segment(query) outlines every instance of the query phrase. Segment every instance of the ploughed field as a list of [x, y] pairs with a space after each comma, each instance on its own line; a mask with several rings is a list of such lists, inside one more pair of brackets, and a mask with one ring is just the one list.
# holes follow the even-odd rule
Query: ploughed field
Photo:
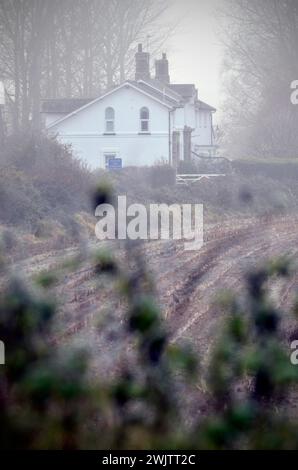
[[[239, 293], [243, 289], [245, 276], [248, 270], [273, 257], [288, 255], [296, 259], [298, 248], [298, 215], [240, 219], [231, 219], [226, 223], [205, 227], [203, 248], [196, 252], [184, 251], [183, 241], [163, 241], [147, 242], [142, 246], [149, 270], [155, 282], [157, 303], [159, 303], [173, 342], [191, 342], [194, 348], [204, 357], [212, 345], [220, 326], [220, 322], [224, 314], [216, 305], [215, 300], [220, 291], [228, 289]], [[125, 326], [125, 305], [112, 278], [106, 275], [99, 278], [95, 276], [93, 267], [88, 261], [72, 272], [63, 271], [57, 284], [49, 294], [56, 297], [58, 304], [58, 312], [53, 331], [49, 333], [49, 338], [53, 346], [73, 344], [88, 346], [94, 354], [95, 361], [104, 376], [113, 374], [127, 358], [130, 347]], [[22, 273], [28, 278], [34, 277], [41, 271], [54, 270], [61, 265], [62, 260], [69, 260], [79, 252], [78, 247], [65, 250], [51, 251], [12, 263], [11, 267], [18, 275]], [[286, 310], [291, 306], [298, 289], [298, 274], [289, 281], [275, 284], [273, 294], [278, 305]], [[116, 243], [101, 243], [114, 253], [124, 268], [130, 269], [124, 250]], [[92, 248], [101, 246], [100, 242], [91, 242]]]

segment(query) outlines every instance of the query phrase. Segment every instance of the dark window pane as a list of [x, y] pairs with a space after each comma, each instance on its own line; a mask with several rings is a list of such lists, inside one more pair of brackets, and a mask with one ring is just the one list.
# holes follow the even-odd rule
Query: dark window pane
[[145, 108], [145, 107], [141, 109], [140, 114], [141, 119], [149, 119], [149, 112], [148, 108]]
[[106, 121], [106, 132], [114, 132], [114, 121]]
[[141, 123], [141, 131], [144, 132], [148, 132], [149, 128], [149, 122], [146, 120], [142, 120]]
[[105, 115], [106, 120], [114, 120], [115, 113], [113, 108], [109, 107], [110, 108], [106, 108]]

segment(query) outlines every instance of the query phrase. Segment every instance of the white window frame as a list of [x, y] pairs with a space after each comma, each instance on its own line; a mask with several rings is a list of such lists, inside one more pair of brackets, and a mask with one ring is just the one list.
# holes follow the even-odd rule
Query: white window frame
[[[145, 106], [140, 109], [140, 133], [145, 134], [151, 133], [150, 132], [150, 112], [148, 107]], [[146, 110], [148, 118], [143, 118], [142, 116], [142, 112]], [[143, 130], [143, 123], [146, 123], [147, 130]]]
[[[115, 111], [113, 107], [107, 107], [105, 110], [105, 134], [115, 134]], [[108, 115], [110, 111], [112, 115], [112, 117]], [[109, 126], [110, 124], [112, 129], [109, 129]]]
[[104, 161], [105, 169], [108, 169], [109, 166], [108, 163], [110, 159], [114, 159], [117, 158], [117, 153], [115, 152], [104, 152]]
[[119, 158], [120, 153], [120, 149], [119, 148], [107, 147], [106, 148], [102, 148], [100, 154], [101, 152], [101, 160], [103, 164], [103, 168], [108, 168], [108, 160], [111, 158]]

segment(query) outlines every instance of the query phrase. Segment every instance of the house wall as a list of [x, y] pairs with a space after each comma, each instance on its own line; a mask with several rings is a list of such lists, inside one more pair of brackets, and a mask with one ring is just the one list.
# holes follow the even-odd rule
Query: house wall
[[187, 127], [191, 127], [193, 130], [196, 126], [196, 113], [194, 103], [191, 102], [186, 104], [184, 108], [184, 118], [185, 124]]
[[[161, 159], [169, 160], [169, 109], [157, 101], [128, 86], [115, 91], [102, 99], [90, 105], [50, 128], [49, 131], [57, 136], [60, 141], [71, 145], [75, 154], [84, 160], [92, 168], [105, 167], [105, 153], [116, 153], [118, 158], [122, 158], [123, 166], [132, 165], [140, 166], [153, 164]], [[113, 107], [115, 111], [115, 135], [105, 135], [105, 111], [106, 107]], [[139, 112], [143, 106], [148, 107], [150, 113], [149, 134], [141, 134]]]
[[183, 108], [178, 108], [173, 112], [172, 125], [172, 132], [179, 132], [180, 136], [179, 137], [179, 150], [180, 160], [183, 160], [184, 152], [184, 130], [185, 126], [189, 127], [194, 129], [196, 125], [196, 119], [195, 110], [193, 102], [190, 102], [185, 104]]
[[194, 107], [195, 106], [191, 103], [186, 103], [183, 107], [177, 108], [173, 114], [173, 130], [183, 130], [185, 126], [193, 128], [197, 127], [196, 126], [196, 115]]
[[180, 134], [179, 143], [180, 149], [180, 160], [183, 159], [184, 149], [184, 133], [183, 131], [185, 126], [189, 127], [193, 130], [191, 135], [192, 143], [192, 149], [195, 149], [195, 146], [212, 146], [212, 116], [210, 111], [201, 110], [197, 111], [193, 100], [189, 102], [182, 108], [177, 108], [173, 114], [172, 127], [173, 131], [178, 131]]
[[212, 144], [212, 113], [207, 110], [196, 110], [196, 117], [194, 129], [192, 133], [192, 142], [193, 146], [197, 145], [202, 146], [200, 145], [211, 146]]

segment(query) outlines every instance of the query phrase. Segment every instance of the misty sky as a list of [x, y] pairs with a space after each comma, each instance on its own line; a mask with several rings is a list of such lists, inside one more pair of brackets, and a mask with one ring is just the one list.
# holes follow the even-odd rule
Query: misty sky
[[170, 39], [168, 52], [170, 63], [171, 82], [193, 82], [197, 85], [199, 92], [199, 97], [215, 107], [219, 107], [220, 101], [220, 68], [223, 52], [218, 35], [218, 21], [215, 14], [222, 5], [224, 0], [171, 0], [171, 14], [175, 19], [182, 18], [174, 36]]

